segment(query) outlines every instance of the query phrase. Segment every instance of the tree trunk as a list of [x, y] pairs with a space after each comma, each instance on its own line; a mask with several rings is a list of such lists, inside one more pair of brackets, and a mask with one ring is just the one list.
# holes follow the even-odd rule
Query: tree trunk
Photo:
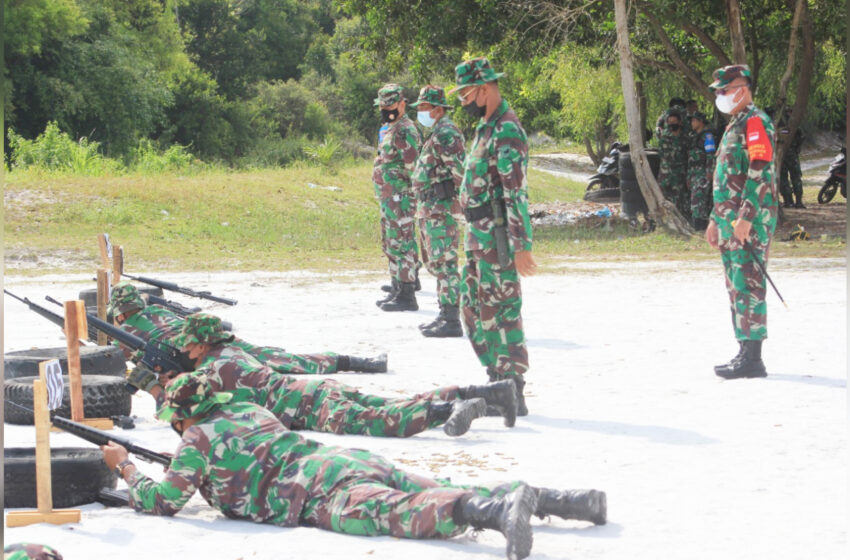
[[615, 0], [615, 18], [621, 73], [621, 82], [623, 91], [629, 134], [630, 153], [639, 186], [652, 218], [658, 221], [674, 232], [688, 235], [694, 233], [690, 226], [677, 210], [674, 205], [665, 199], [652, 173], [644, 147], [643, 132], [640, 128], [640, 115], [634, 80], [632, 54], [630, 46], [626, 0]]
[[742, 23], [741, 12], [738, 0], [726, 0], [727, 18], [732, 48], [732, 59], [735, 64], [746, 64], [747, 62], [744, 33]]
[[[787, 126], [789, 130], [788, 138], [790, 142], [803, 120], [808, 103], [814, 71], [815, 57], [813, 28], [806, 2], [799, 0], [801, 5], [800, 16], [800, 28], [802, 43], [802, 58], [799, 65], [797, 88], [795, 100]], [[788, 146], [784, 143], [777, 146], [775, 164], [778, 170]], [[776, 115], [777, 120], [782, 115]], [[791, 52], [788, 57], [791, 58]]]
[[594, 149], [591, 141], [589, 137], [585, 135], [584, 140], [585, 147], [588, 155], [592, 161], [595, 167], [598, 167], [602, 159]]

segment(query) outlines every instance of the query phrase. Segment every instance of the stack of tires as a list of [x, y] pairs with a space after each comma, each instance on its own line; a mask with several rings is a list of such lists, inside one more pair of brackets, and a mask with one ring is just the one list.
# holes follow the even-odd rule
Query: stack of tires
[[[629, 219], [634, 219], [638, 213], [646, 213], [648, 209], [638, 184], [635, 172], [627, 146], [623, 146], [620, 151], [619, 162], [620, 188], [621, 213]], [[660, 165], [660, 156], [657, 150], [647, 149], [646, 153], [654, 176], [658, 176]]]
[[[131, 412], [131, 394], [127, 391], [125, 379], [126, 365], [122, 351], [114, 346], [80, 347], [83, 401], [86, 417], [92, 418], [122, 415], [129, 416]], [[96, 501], [101, 488], [116, 488], [117, 477], [104, 464], [101, 451], [93, 447], [65, 448], [51, 448], [51, 468], [53, 504], [54, 508], [72, 507]], [[4, 357], [5, 376], [4, 395], [4, 421], [10, 424], [33, 425], [33, 382], [39, 375], [38, 364], [44, 360], [59, 359], [64, 372], [68, 371], [67, 348], [35, 349], [6, 353]], [[4, 508], [37, 508], [37, 498], [35, 482], [35, 448], [5, 448], [4, 453]], [[65, 374], [62, 406], [50, 414], [70, 418], [70, 402], [69, 379]]]

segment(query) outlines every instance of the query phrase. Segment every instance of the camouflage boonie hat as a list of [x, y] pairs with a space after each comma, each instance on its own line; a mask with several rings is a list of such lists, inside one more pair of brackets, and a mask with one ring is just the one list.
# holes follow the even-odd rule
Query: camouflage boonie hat
[[233, 338], [233, 334], [223, 329], [221, 318], [213, 315], [204, 313], [196, 313], [186, 317], [179, 333], [173, 338], [172, 343], [176, 348], [181, 349], [185, 348], [189, 344], [195, 343], [202, 344], [212, 344], [227, 341]]
[[378, 97], [374, 99], [374, 106], [384, 107], [392, 105], [403, 99], [403, 87], [397, 84], [391, 83], [383, 86], [378, 90]]
[[456, 77], [456, 87], [452, 88], [448, 93], [453, 93], [460, 89], [471, 86], [480, 85], [497, 80], [506, 74], [502, 73], [496, 73], [490, 65], [489, 60], [485, 57], [478, 57], [458, 64], [455, 69]]
[[189, 418], [203, 414], [217, 407], [221, 404], [229, 402], [234, 396], [230, 393], [222, 392], [214, 393], [209, 384], [207, 376], [202, 373], [186, 373], [178, 376], [169, 384], [165, 388], [165, 399], [157, 411], [157, 417], [162, 420], [172, 422]]
[[4, 560], [63, 560], [63, 556], [56, 550], [46, 545], [30, 543], [14, 543], [5, 547], [4, 552]]
[[737, 65], [731, 65], [716, 69], [713, 74], [714, 81], [709, 86], [710, 90], [722, 89], [735, 79], [741, 77], [746, 77], [751, 84], [751, 72], [748, 66], [743, 64], [739, 64]]
[[428, 103], [434, 106], [437, 106], [450, 108], [451, 106], [447, 102], [444, 88], [432, 85], [427, 85], [420, 89], [418, 100], [415, 102], [410, 104], [411, 107], [416, 107], [421, 103]]
[[122, 281], [114, 285], [107, 308], [108, 315], [115, 317], [123, 313], [134, 310], [140, 310], [145, 308], [146, 304], [139, 293], [136, 287], [128, 282]]

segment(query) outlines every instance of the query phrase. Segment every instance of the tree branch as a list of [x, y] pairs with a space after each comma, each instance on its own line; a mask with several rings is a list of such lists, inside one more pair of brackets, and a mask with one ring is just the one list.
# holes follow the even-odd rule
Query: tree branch
[[746, 64], [747, 61], [740, 6], [737, 0], [726, 0], [727, 16], [727, 20], [733, 52], [733, 60], [735, 64]]
[[655, 59], [634, 55], [633, 57], [635, 63], [641, 66], [646, 66], [669, 72], [677, 72], [677, 68], [671, 63]]
[[646, 16], [651, 26], [662, 43], [668, 56], [674, 64], [676, 71], [683, 75], [690, 86], [701, 94], [707, 100], [713, 102], [714, 98], [713, 94], [699, 74], [683, 61], [669, 37], [664, 30], [662, 25], [655, 14], [646, 6], [642, 5], [640, 8], [642, 13]]

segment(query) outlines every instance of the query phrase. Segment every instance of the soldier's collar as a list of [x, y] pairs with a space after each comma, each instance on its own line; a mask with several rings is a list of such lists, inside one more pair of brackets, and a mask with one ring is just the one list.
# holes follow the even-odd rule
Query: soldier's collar
[[489, 120], [478, 125], [481, 126], [493, 126], [495, 122], [502, 116], [506, 113], [509, 108], [507, 101], [502, 97], [500, 104], [491, 116]]

